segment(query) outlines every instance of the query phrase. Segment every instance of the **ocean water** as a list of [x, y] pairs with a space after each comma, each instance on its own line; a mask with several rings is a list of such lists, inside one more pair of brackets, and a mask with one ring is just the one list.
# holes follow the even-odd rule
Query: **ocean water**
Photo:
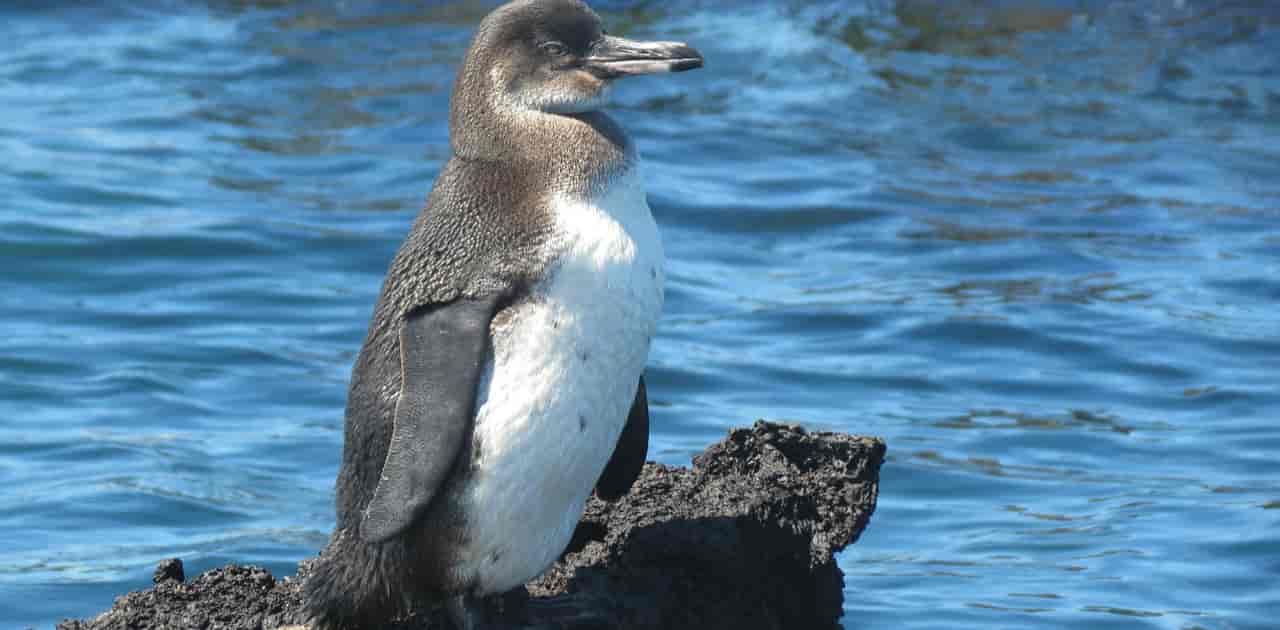
[[[887, 439], [879, 510], [859, 543], [844, 552], [847, 628], [1271, 628], [1280, 611], [1280, 17], [1274, 2], [1001, 0], [997, 2], [598, 2], [614, 33], [690, 41], [706, 55], [704, 70], [620, 84], [613, 110], [638, 142], [668, 257], [667, 307], [648, 367], [655, 460], [680, 465], [726, 431], [762, 417]], [[43, 627], [108, 608], [114, 595], [146, 586], [156, 560], [179, 555], [192, 573], [231, 561], [263, 564], [282, 574], [323, 545], [330, 530], [346, 382], [385, 269], [447, 155], [446, 111], [454, 68], [487, 3], [226, 1], [216, 2], [5, 3], [0, 18], [0, 290], [0, 627]]]

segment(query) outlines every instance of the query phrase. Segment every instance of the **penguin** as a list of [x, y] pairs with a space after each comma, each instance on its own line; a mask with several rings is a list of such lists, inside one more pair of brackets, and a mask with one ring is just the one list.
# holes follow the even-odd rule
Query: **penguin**
[[627, 492], [646, 460], [649, 421], [643, 369], [663, 303], [663, 249], [641, 182], [637, 152], [624, 130], [601, 110], [612, 82], [625, 77], [701, 68], [703, 56], [685, 43], [635, 41], [606, 33], [598, 16], [580, 0], [515, 0], [492, 11], [478, 26], [453, 86], [449, 121], [451, 156], [439, 174], [423, 209], [389, 267], [349, 384], [341, 465], [336, 482], [336, 528], [303, 585], [303, 605], [313, 627], [322, 629], [379, 628], [416, 606], [443, 606], [457, 629], [470, 630], [487, 625], [480, 599], [516, 588], [549, 568], [568, 545], [589, 494], [614, 501]]

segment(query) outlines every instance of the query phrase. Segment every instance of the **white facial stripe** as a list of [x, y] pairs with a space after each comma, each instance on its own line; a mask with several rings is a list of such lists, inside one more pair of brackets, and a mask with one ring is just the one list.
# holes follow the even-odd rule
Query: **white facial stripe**
[[607, 102], [610, 85], [606, 84], [592, 96], [585, 98], [567, 91], [544, 91], [538, 94], [531, 95], [528, 105], [539, 110], [552, 113], [579, 113], [597, 110], [603, 108]]
[[535, 89], [508, 91], [497, 90], [501, 96], [500, 101], [508, 104], [517, 109], [563, 114], [588, 112], [603, 108], [607, 103], [611, 84], [606, 84], [592, 95], [584, 97], [581, 92], [560, 85], [544, 84]]

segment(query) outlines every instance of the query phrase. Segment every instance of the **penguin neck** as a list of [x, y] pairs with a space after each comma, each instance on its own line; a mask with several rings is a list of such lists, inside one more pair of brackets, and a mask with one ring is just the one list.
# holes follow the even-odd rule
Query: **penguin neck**
[[[595, 188], [613, 176], [628, 169], [636, 159], [635, 149], [622, 127], [604, 112], [554, 113], [521, 107], [503, 100], [490, 85], [478, 85], [461, 77], [455, 87], [450, 116], [450, 139], [453, 155], [465, 161], [497, 163], [520, 172], [545, 175], [548, 184], [555, 182], [578, 182], [567, 187]], [[483, 77], [484, 73], [469, 75]]]

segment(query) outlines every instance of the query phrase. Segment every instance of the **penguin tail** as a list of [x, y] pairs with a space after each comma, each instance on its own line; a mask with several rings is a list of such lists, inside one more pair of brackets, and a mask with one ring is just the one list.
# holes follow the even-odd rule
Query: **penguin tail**
[[354, 532], [340, 528], [334, 534], [325, 550], [316, 558], [309, 561], [302, 589], [303, 616], [313, 630], [349, 630], [381, 628], [405, 613], [405, 595], [394, 558], [399, 556], [383, 546], [399, 546], [397, 541], [380, 544], [367, 544]]

